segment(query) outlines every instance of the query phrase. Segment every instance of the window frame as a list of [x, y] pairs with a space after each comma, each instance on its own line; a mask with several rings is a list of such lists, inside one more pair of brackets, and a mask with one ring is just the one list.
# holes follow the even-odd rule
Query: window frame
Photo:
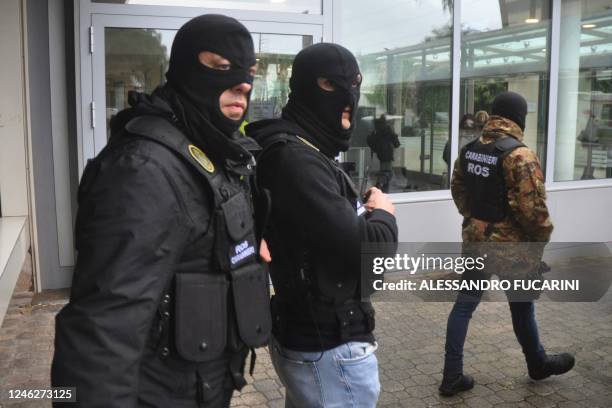
[[[149, 27], [148, 21], [163, 21], [162, 26], [152, 28], [175, 29], [175, 25], [202, 14], [219, 13], [235, 18], [250, 26], [268, 25], [275, 28], [268, 33], [275, 34], [298, 34], [303, 32], [307, 34], [318, 33], [313, 39], [315, 43], [332, 39], [331, 16], [332, 5], [331, 0], [321, 0], [323, 14], [301, 14], [297, 13], [187, 7], [100, 3], [94, 3], [90, 0], [75, 3], [75, 34], [77, 47], [75, 54], [77, 109], [77, 131], [78, 175], [82, 174], [88, 159], [93, 158], [106, 143], [102, 124], [105, 114], [105, 102], [95, 98], [103, 94], [104, 83], [95, 82], [100, 70], [104, 72], [104, 32], [96, 32], [96, 28], [105, 25], [110, 21], [114, 21], [118, 27], [128, 27], [127, 21], [132, 20], [134, 28]], [[89, 34], [93, 30], [93, 37]]]
[[[555, 181], [554, 177], [557, 121], [557, 103], [559, 82], [559, 67], [562, 0], [551, 0], [551, 7], [550, 48], [548, 66], [549, 83], [548, 90], [548, 103], [546, 145], [545, 157], [547, 162], [543, 168], [545, 176], [545, 184], [548, 191], [559, 191], [592, 188], [608, 187], [612, 186], [612, 178], [587, 180]], [[455, 0], [453, 11], [453, 27], [451, 67], [451, 164], [455, 161], [458, 155], [460, 92], [461, 70], [461, 10], [462, 0]], [[392, 200], [395, 204], [418, 202], [428, 202], [452, 199], [450, 189], [442, 190], [390, 193]], [[340, 0], [333, 0], [333, 41], [338, 43], [340, 30]]]

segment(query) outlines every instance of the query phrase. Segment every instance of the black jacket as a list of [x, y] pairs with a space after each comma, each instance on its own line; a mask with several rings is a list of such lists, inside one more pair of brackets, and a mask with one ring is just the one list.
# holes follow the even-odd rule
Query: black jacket
[[[383, 210], [375, 210], [368, 214], [358, 215], [357, 204], [354, 199], [348, 199], [345, 182], [328, 158], [308, 144], [300, 141], [294, 136], [305, 133], [295, 124], [285, 120], [266, 120], [247, 125], [247, 133], [264, 147], [264, 156], [258, 158], [257, 177], [259, 188], [270, 190], [272, 207], [269, 230], [265, 234], [272, 256], [270, 271], [276, 294], [273, 304], [273, 312], [276, 316], [273, 332], [282, 345], [291, 349], [312, 351], [329, 349], [350, 340], [372, 341], [373, 324], [360, 326], [346, 337], [338, 329], [337, 311], [322, 298], [345, 298], [359, 301], [359, 296], [356, 292], [360, 279], [361, 242], [397, 242], [397, 228], [395, 216]], [[299, 288], [286, 288], [294, 283], [286, 281], [288, 274], [302, 267], [305, 255], [318, 286], [316, 297], [313, 302], [307, 301], [305, 291]], [[266, 146], [280, 134], [288, 134], [292, 141], [266, 151]], [[354, 311], [347, 309], [348, 314], [374, 313], [370, 305], [363, 305], [369, 309], [364, 312], [359, 305]]]
[[379, 124], [375, 124], [375, 129], [368, 137], [367, 141], [372, 151], [375, 152], [380, 162], [390, 162], [394, 160], [394, 149], [400, 146], [399, 139], [397, 135], [388, 124], [381, 125]]
[[[173, 119], [172, 111], [162, 100], [153, 98], [120, 116], [121, 123], [113, 123], [115, 132], [106, 148], [87, 165], [79, 187], [76, 229], [77, 259], [69, 303], [56, 317], [55, 353], [52, 368], [52, 385], [77, 387], [77, 398], [81, 407], [198, 406], [196, 398], [207, 400], [210, 406], [220, 406], [240, 378], [248, 349], [243, 344], [232, 348], [211, 339], [206, 347], [199, 342], [190, 350], [188, 337], [181, 351], [177, 332], [182, 331], [181, 336], [202, 335], [198, 330], [222, 333], [224, 342], [227, 330], [225, 306], [230, 303], [225, 276], [221, 274], [213, 286], [199, 282], [191, 286], [192, 279], [213, 268], [213, 247], [216, 236], [213, 226], [213, 197], [211, 186], [197, 169], [164, 145], [120, 129], [133, 118], [144, 114]], [[203, 288], [196, 296], [202, 303], [182, 305], [185, 324], [174, 318], [178, 307], [175, 284], [177, 273], [186, 278], [187, 292]], [[204, 355], [217, 345], [222, 353], [208, 360]], [[180, 329], [180, 324], [191, 326], [190, 332]], [[239, 181], [239, 176], [231, 176], [226, 170], [226, 176]]]

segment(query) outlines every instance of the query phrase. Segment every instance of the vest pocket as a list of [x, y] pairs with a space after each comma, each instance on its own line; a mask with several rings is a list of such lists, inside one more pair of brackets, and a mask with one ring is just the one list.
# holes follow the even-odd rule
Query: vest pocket
[[227, 232], [233, 241], [238, 241], [253, 231], [253, 217], [250, 206], [243, 192], [235, 195], [221, 205], [225, 217]]
[[245, 344], [250, 347], [259, 347], [267, 344], [271, 330], [272, 323], [270, 309], [270, 302], [268, 281], [266, 271], [263, 265], [258, 263], [253, 263], [231, 271], [233, 296], [236, 313], [236, 318], [240, 337]]
[[257, 258], [257, 247], [255, 239], [253, 215], [250, 206], [244, 193], [240, 193], [235, 195], [221, 205], [221, 209], [216, 211], [215, 221], [216, 231], [215, 252], [217, 260], [221, 269], [225, 271], [237, 268], [252, 261]]
[[203, 362], [212, 360], [221, 356], [225, 350], [227, 333], [227, 300], [229, 284], [224, 275], [210, 275], [191, 273], [177, 273], [176, 278], [175, 327], [176, 348], [179, 355], [186, 360], [196, 362]]

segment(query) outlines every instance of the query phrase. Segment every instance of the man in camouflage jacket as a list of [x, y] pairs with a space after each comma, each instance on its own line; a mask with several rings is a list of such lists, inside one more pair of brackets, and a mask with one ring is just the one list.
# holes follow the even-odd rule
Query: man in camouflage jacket
[[[464, 273], [462, 279], [488, 279], [492, 273], [503, 279], [528, 279], [538, 274], [543, 247], [549, 241], [553, 228], [546, 203], [544, 178], [537, 155], [522, 143], [527, 111], [527, 104], [524, 98], [516, 93], [506, 92], [496, 97], [492, 107], [492, 115], [486, 124], [480, 137], [464, 147], [455, 163], [451, 186], [452, 195], [459, 212], [464, 218], [462, 234], [465, 253], [487, 253], [486, 269], [483, 273], [473, 270]], [[448, 319], [443, 380], [439, 390], [442, 395], [450, 396], [473, 387], [474, 382], [471, 376], [463, 374], [463, 348], [470, 319], [482, 296], [482, 291], [460, 292]], [[537, 380], [569, 371], [574, 366], [574, 358], [569, 354], [547, 355], [539, 340], [533, 301], [511, 301], [516, 294], [507, 292], [514, 330], [526, 359], [530, 377]]]
[[[538, 157], [535, 152], [525, 146], [519, 146], [506, 156], [502, 163], [507, 192], [507, 199], [511, 214], [500, 222], [492, 223], [470, 217], [469, 193], [464, 182], [465, 177], [462, 171], [460, 160], [456, 160], [451, 183], [451, 189], [453, 198], [458, 210], [465, 220], [462, 235], [464, 241], [475, 242], [548, 242], [553, 230], [553, 226], [546, 203], [546, 194], [543, 175]], [[519, 142], [523, 142], [523, 132], [519, 126], [511, 120], [498, 116], [492, 116], [486, 124], [479, 141], [484, 144], [493, 143], [499, 139], [506, 138], [514, 138]]]

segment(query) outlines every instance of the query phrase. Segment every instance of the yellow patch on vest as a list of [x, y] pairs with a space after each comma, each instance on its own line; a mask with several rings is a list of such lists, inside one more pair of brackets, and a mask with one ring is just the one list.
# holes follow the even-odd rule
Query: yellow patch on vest
[[189, 151], [191, 155], [207, 172], [212, 173], [216, 170], [211, 160], [207, 157], [205, 153], [197, 147], [193, 145], [189, 145]]

